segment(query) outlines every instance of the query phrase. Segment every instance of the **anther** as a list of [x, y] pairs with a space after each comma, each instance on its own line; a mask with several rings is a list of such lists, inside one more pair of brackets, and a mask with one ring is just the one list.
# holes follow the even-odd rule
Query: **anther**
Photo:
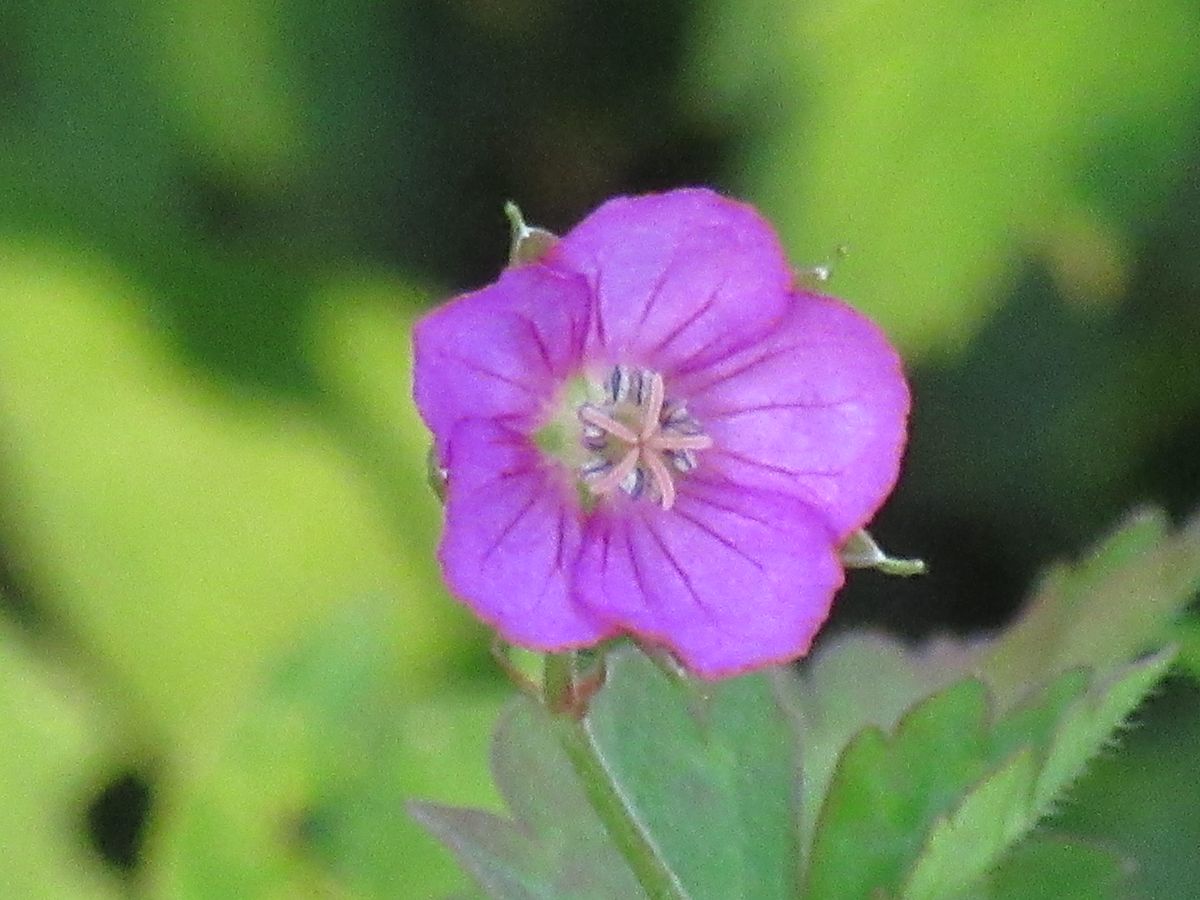
[[686, 473], [691, 471], [697, 467], [697, 459], [694, 451], [683, 449], [685, 450], [671, 451], [667, 454], [676, 470], [682, 473]]
[[583, 426], [581, 440], [583, 447], [595, 455], [579, 469], [590, 493], [600, 496], [619, 488], [632, 498], [649, 497], [666, 509], [673, 507], [677, 494], [674, 476], [689, 473], [698, 466], [697, 452], [712, 447], [712, 441], [688, 412], [684, 402], [667, 400], [664, 380], [658, 372], [621, 365], [613, 368], [603, 383], [604, 399], [600, 405], [585, 402], [576, 412]]
[[637, 448], [631, 448], [619, 462], [600, 477], [590, 483], [589, 488], [592, 493], [599, 496], [611, 492], [614, 488], [624, 485], [626, 480], [635, 469], [637, 465], [639, 454]]
[[650, 383], [647, 401], [645, 402], [641, 435], [642, 441], [646, 441], [661, 429], [660, 418], [664, 400], [664, 384], [661, 375], [653, 373], [650, 378]]

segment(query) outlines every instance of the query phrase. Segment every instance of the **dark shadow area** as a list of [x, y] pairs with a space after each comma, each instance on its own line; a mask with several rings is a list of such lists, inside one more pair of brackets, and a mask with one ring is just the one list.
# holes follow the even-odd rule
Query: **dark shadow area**
[[89, 804], [86, 810], [86, 827], [89, 843], [106, 864], [124, 874], [131, 875], [136, 870], [153, 799], [153, 786], [149, 777], [145, 772], [125, 771], [113, 778]]

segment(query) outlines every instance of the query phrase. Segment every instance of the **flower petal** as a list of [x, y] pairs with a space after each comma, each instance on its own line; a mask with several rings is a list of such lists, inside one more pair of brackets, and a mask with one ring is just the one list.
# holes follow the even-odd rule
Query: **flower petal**
[[544, 461], [525, 437], [489, 422], [465, 421], [456, 428], [449, 446], [451, 472], [446, 505], [446, 524], [438, 554], [450, 590], [510, 642], [547, 651], [592, 644], [614, 632], [588, 612], [577, 607], [570, 595], [569, 576], [580, 549], [581, 529], [578, 502], [573, 489], [552, 465]]
[[585, 275], [597, 300], [588, 354], [613, 362], [637, 361], [668, 376], [680, 364], [697, 365], [752, 340], [786, 310], [793, 276], [774, 232], [753, 209], [704, 189], [689, 189], [660, 194], [618, 198], [607, 202], [564, 236], [544, 261]]
[[790, 493], [826, 513], [839, 541], [867, 523], [894, 486], [904, 445], [910, 398], [899, 358], [876, 326], [863, 316], [835, 299], [801, 292], [795, 296], [793, 309], [769, 338], [704, 370], [679, 380], [675, 386], [714, 443], [702, 461], [739, 483]]
[[420, 413], [434, 435], [440, 458], [444, 465], [446, 445], [456, 424], [467, 418], [491, 418], [507, 422], [528, 432], [542, 422], [565, 376], [579, 366], [591, 302], [583, 280], [535, 264], [506, 270], [495, 284], [459, 297], [423, 317], [414, 328], [415, 378], [414, 393]]
[[802, 656], [827, 615], [834, 593], [844, 577], [834, 551], [833, 537], [819, 513], [783, 494], [743, 489], [696, 475], [670, 512], [635, 500], [597, 508], [586, 526], [583, 551], [576, 569], [576, 592], [587, 607], [626, 630], [672, 649], [689, 670], [705, 678], [717, 678]]

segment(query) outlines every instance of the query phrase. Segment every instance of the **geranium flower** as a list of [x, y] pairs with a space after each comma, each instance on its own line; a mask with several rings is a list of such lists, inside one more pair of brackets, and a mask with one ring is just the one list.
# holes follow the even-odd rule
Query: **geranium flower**
[[694, 673], [711, 679], [795, 658], [806, 652], [844, 578], [838, 548], [870, 519], [894, 485], [904, 442], [909, 395], [897, 355], [874, 325], [838, 300], [799, 290], [776, 236], [753, 209], [704, 189], [609, 200], [533, 261], [515, 264], [488, 287], [461, 296], [424, 317], [415, 328], [415, 397], [448, 478], [445, 530], [438, 555], [450, 590], [511, 643], [546, 651], [583, 647], [622, 633], [668, 648]]

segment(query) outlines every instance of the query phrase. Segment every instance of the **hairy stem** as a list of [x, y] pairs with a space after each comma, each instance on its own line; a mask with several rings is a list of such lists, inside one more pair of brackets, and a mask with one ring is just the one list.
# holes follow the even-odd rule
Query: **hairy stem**
[[581, 783], [590, 804], [650, 900], [687, 900], [686, 893], [631, 808], [628, 800], [617, 785], [590, 728], [587, 715], [572, 714], [578, 711], [571, 699], [574, 688], [574, 660], [571, 654], [547, 655], [544, 676], [545, 703], [554, 715], [554, 724], [559, 740]]

